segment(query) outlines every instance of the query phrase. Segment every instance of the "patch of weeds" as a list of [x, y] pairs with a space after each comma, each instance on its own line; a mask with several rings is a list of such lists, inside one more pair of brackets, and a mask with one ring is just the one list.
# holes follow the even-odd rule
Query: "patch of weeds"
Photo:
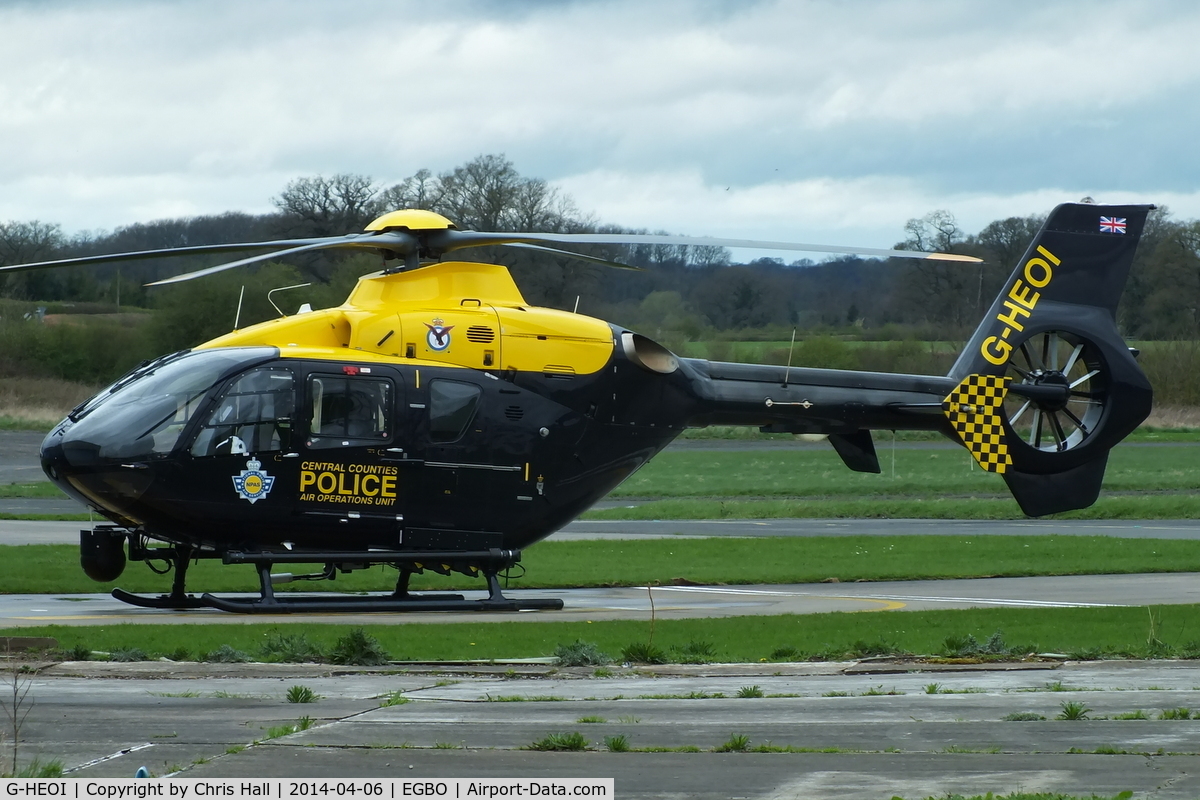
[[1195, 718], [1189, 708], [1182, 707], [1173, 709], [1164, 709], [1159, 716], [1159, 720], [1187, 720]]
[[998, 754], [1002, 752], [1001, 748], [997, 746], [986, 748], [971, 748], [954, 745], [950, 745], [941, 752], [951, 754]]
[[887, 691], [884, 691], [881, 683], [879, 686], [870, 688], [864, 692], [862, 692], [860, 696], [893, 696], [904, 695], [905, 692], [893, 688]]
[[1032, 712], [1012, 712], [1001, 719], [1004, 721], [1041, 721], [1046, 719], [1045, 716]]
[[603, 717], [592, 715], [594, 716], [585, 716], [575, 720], [579, 724], [591, 724], [606, 723], [607, 719]]
[[311, 728], [315, 724], [315, 720], [306, 715], [298, 719], [295, 728], [298, 731], [305, 731]]
[[668, 700], [675, 699], [692, 700], [717, 699], [726, 697], [723, 693], [709, 693], [701, 691], [694, 691], [684, 694], [662, 694], [640, 695], [637, 699], [656, 700]]
[[600, 678], [605, 678], [612, 677], [614, 673], [612, 670], [606, 667], [598, 667], [593, 672], [593, 677]]
[[204, 656], [203, 660], [207, 662], [218, 663], [245, 663], [250, 661], [251, 657], [247, 654], [234, 648], [227, 644], [225, 644], [216, 650], [208, 653]]
[[624, 724], [636, 724], [640, 723], [640, 718], [630, 715], [624, 715], [617, 718], [617, 722]]
[[692, 745], [686, 745], [684, 746], [674, 747], [654, 746], [641, 748], [637, 748], [635, 752], [652, 753], [697, 753], [702, 752], [699, 747]]
[[235, 755], [245, 750], [247, 746], [243, 745], [233, 745], [225, 749], [225, 754], [230, 755]]
[[61, 778], [63, 775], [63, 763], [58, 760], [54, 760], [43, 763], [36, 758], [11, 777], [18, 778]]
[[109, 660], [115, 662], [137, 662], [149, 660], [148, 654], [140, 648], [132, 647], [134, 648], [121, 648], [115, 649], [110, 653]]
[[605, 736], [604, 741], [606, 749], [610, 752], [629, 752], [630, 749], [627, 737], [623, 735]]
[[821, 695], [823, 697], [847, 697], [852, 696], [850, 692], [844, 691], [829, 691], [831, 692], [826, 692]]
[[322, 698], [310, 688], [302, 685], [293, 685], [288, 690], [286, 694], [286, 699], [288, 703], [297, 704], [302, 704], [313, 703]]
[[92, 653], [91, 648], [81, 644], [75, 644], [66, 654], [69, 660], [76, 661], [86, 661], [90, 660]]
[[296, 725], [292, 724], [287, 724], [279, 726], [274, 726], [267, 729], [266, 736], [267, 740], [278, 738], [295, 733], [298, 729]]
[[435, 688], [438, 688], [450, 686], [458, 684], [460, 681], [456, 680], [446, 679], [441, 679], [435, 682]]
[[259, 654], [263, 661], [270, 663], [289, 663], [316, 662], [324, 659], [320, 647], [309, 641], [305, 633], [291, 634], [285, 634], [278, 632], [269, 632], [259, 650]]
[[230, 699], [248, 699], [256, 697], [256, 695], [245, 693], [239, 693], [222, 690], [217, 690], [210, 695], [215, 698]]
[[191, 656], [190, 651], [186, 648], [181, 646], [177, 648], [165, 656], [170, 660], [176, 662], [191, 661]]
[[750, 749], [749, 752], [762, 753], [843, 753], [860, 752], [838, 747], [815, 748], [801, 747], [791, 745], [777, 746], [768, 741], [767, 743], [758, 745]]
[[517, 677], [517, 673], [515, 669], [509, 668], [503, 673], [503, 677], [507, 679], [513, 679]]
[[186, 690], [188, 691], [174, 692], [150, 692], [149, 694], [153, 696], [166, 697], [192, 698], [201, 696], [201, 692], [194, 690]]
[[444, 750], [449, 749], [460, 749], [460, 745], [455, 744], [453, 743], [436, 741], [433, 746], [433, 749], [440, 749]]
[[1093, 751], [1094, 754], [1107, 755], [1121, 755], [1126, 754], [1129, 752], [1112, 745], [1101, 745]]
[[862, 640], [857, 640], [844, 655], [854, 658], [864, 658], [905, 655], [910, 655], [905, 651], [894, 644], [882, 639], [874, 642], [869, 642]]
[[381, 703], [381, 707], [389, 707], [403, 705], [412, 702], [410, 698], [404, 695], [403, 690], [398, 690], [392, 692], [385, 697]]
[[749, 747], [750, 740], [748, 736], [743, 734], [732, 734], [727, 741], [713, 748], [713, 752], [746, 752]]
[[740, 687], [737, 693], [737, 697], [742, 698], [759, 698], [764, 697], [764, 693], [760, 686], [755, 685]]
[[675, 662], [689, 664], [699, 664], [708, 663], [716, 656], [715, 646], [710, 642], [699, 640], [693, 640], [681, 647], [672, 647]]
[[1081, 661], [1096, 661], [1115, 658], [1119, 656], [1113, 648], [1097, 647], [1088, 647], [1086, 648], [1069, 650], [1067, 653], [1072, 660]]
[[646, 664], [667, 664], [667, 658], [662, 649], [645, 642], [636, 642], [628, 645], [622, 650], [621, 656], [624, 662]]
[[558, 645], [555, 650], [554, 655], [559, 666], [569, 667], [588, 666], [604, 666], [613, 662], [612, 657], [601, 651], [597, 644], [577, 639], [574, 643], [567, 645]]
[[924, 693], [928, 695], [934, 695], [942, 693], [942, 685], [938, 683], [934, 682], [925, 685], [924, 689]]
[[1126, 712], [1112, 716], [1111, 719], [1116, 720], [1148, 720], [1149, 718], [1145, 711], [1139, 709], [1132, 712]]
[[355, 628], [346, 635], [338, 639], [329, 653], [329, 659], [332, 663], [342, 665], [369, 666], [378, 666], [388, 664], [389, 656], [375, 637], [369, 635], [361, 628]]
[[494, 696], [490, 695], [485, 695], [486, 702], [563, 702], [567, 699], [565, 697], [548, 695], [534, 696], [511, 695], [507, 696]]
[[802, 655], [800, 651], [794, 647], [786, 646], [773, 650], [768, 659], [774, 661], [796, 661], [800, 659]]
[[1072, 701], [1064, 701], [1061, 705], [1061, 711], [1057, 718], [1063, 720], [1082, 720], [1087, 719], [1091, 709], [1087, 707], [1082, 702]]
[[1005, 641], [1002, 631], [996, 630], [985, 643], [979, 643], [972, 634], [947, 636], [943, 643], [943, 652], [946, 656], [958, 658], [967, 657], [1012, 657], [1021, 656], [1038, 650], [1037, 645], [1018, 645], [1010, 646]]
[[582, 751], [587, 749], [589, 742], [579, 731], [569, 733], [557, 733], [551, 734], [540, 740], [533, 742], [527, 749], [539, 751]]

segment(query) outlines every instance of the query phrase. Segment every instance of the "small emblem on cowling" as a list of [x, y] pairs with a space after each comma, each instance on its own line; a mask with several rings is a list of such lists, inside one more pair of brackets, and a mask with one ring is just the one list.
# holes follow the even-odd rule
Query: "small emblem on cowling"
[[424, 323], [428, 329], [427, 338], [427, 343], [431, 350], [440, 352], [446, 350], [450, 345], [451, 342], [450, 331], [456, 326], [452, 325], [446, 326], [441, 318], [435, 318], [432, 323]]

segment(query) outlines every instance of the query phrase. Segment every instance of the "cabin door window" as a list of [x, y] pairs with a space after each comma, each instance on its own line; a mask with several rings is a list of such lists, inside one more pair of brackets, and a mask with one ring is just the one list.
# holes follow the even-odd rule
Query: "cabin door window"
[[234, 379], [221, 395], [196, 436], [190, 454], [199, 457], [283, 451], [291, 447], [294, 400], [294, 377], [289, 370], [278, 368], [258, 368], [249, 371]]
[[308, 381], [310, 416], [308, 438], [305, 445], [310, 449], [334, 448], [387, 443], [392, 437], [394, 391], [390, 379], [312, 375]]

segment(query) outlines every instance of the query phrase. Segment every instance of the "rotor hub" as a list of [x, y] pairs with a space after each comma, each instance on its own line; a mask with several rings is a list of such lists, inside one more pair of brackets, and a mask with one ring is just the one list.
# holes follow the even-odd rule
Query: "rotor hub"
[[1031, 372], [1026, 383], [1049, 389], [1061, 389], [1057, 392], [1039, 394], [1036, 401], [1037, 405], [1044, 411], [1056, 412], [1066, 408], [1070, 397], [1070, 383], [1066, 375], [1060, 371], [1054, 370], [1037, 369]]

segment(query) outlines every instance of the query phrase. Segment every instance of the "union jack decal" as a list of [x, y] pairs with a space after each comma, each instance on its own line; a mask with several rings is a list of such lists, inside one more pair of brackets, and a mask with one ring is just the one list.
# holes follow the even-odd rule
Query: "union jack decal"
[[1127, 226], [1127, 218], [1121, 218], [1100, 216], [1099, 227], [1100, 232], [1106, 233], [1125, 234]]

